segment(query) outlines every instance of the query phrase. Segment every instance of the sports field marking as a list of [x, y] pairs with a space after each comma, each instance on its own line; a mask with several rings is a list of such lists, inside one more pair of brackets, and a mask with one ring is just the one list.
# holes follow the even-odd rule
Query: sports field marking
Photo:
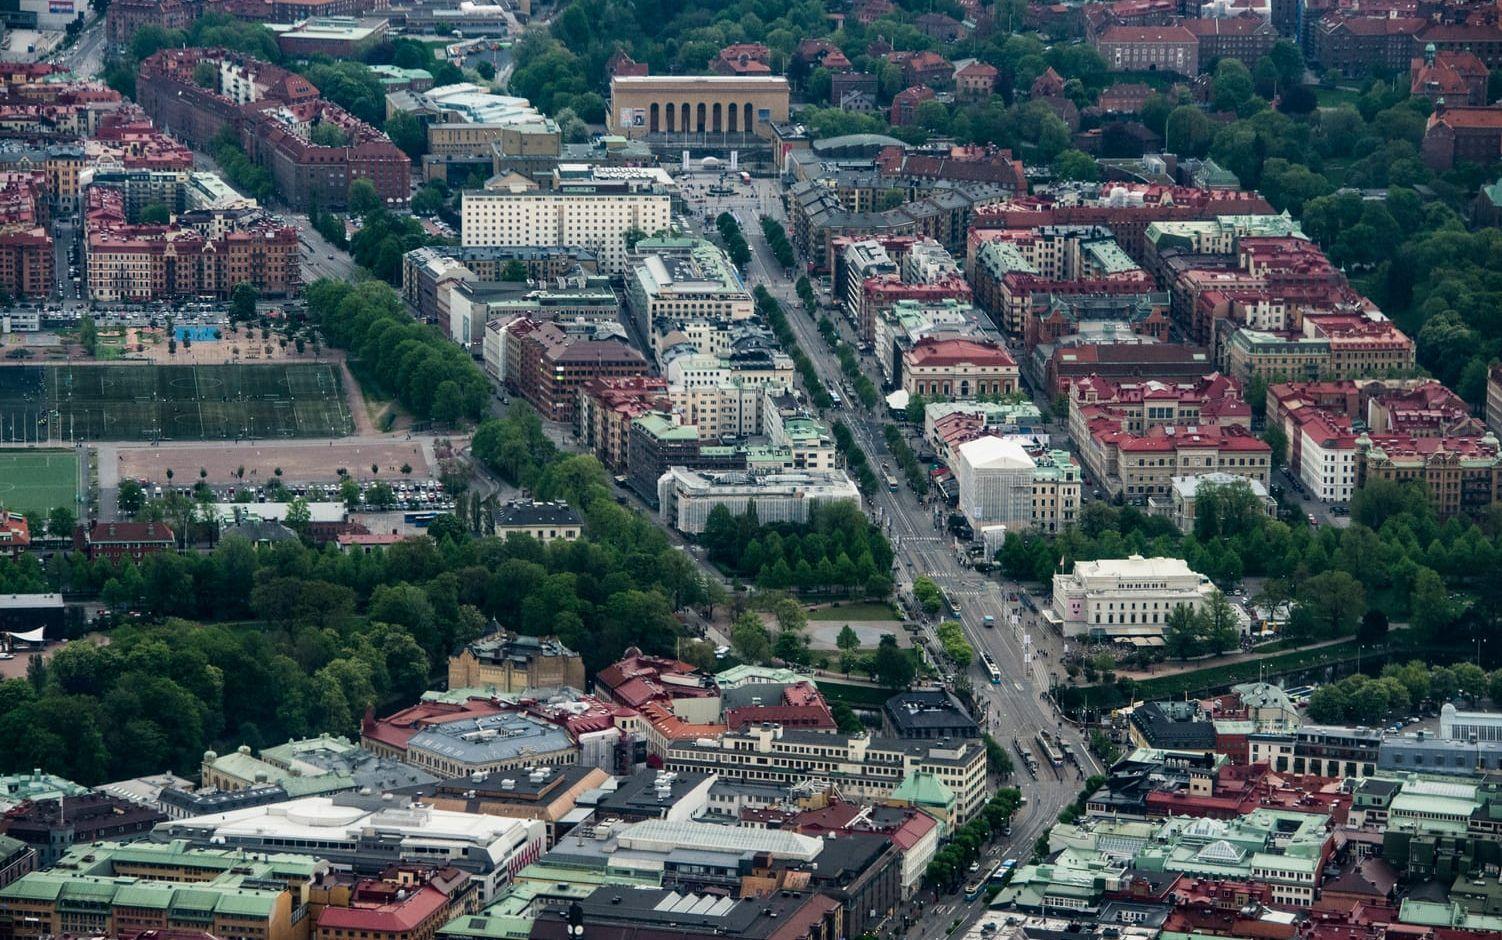
[[77, 458], [69, 451], [5, 450], [0, 452], [0, 501], [9, 510], [46, 512], [56, 506], [74, 506], [76, 502], [78, 477]]

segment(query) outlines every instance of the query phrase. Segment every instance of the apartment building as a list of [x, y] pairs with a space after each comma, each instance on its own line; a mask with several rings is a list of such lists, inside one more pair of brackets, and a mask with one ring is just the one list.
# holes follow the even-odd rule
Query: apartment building
[[313, 927], [313, 940], [432, 940], [444, 926], [458, 917], [475, 913], [478, 908], [477, 884], [466, 873], [452, 869], [434, 870], [416, 866], [398, 866], [376, 877], [360, 879], [351, 886], [341, 883], [326, 892], [314, 892], [315, 899], [336, 902], [322, 908]]
[[580, 390], [593, 378], [627, 378], [647, 375], [650, 370], [645, 358], [631, 346], [618, 338], [592, 339], [569, 334], [555, 323], [543, 323], [520, 317], [504, 327], [506, 356], [505, 377], [506, 384], [530, 402], [549, 420], [573, 423]]
[[794, 470], [833, 470], [837, 462], [834, 441], [826, 426], [808, 410], [798, 398], [783, 388], [767, 387], [763, 388], [763, 403], [761, 409], [763, 424], [762, 431], [774, 447], [788, 449]]
[[835, 502], [862, 503], [859, 490], [842, 469], [777, 471], [762, 472], [696, 470], [674, 464], [658, 479], [656, 495], [661, 522], [689, 535], [702, 534], [713, 510], [722, 505], [734, 515], [741, 515], [754, 503], [759, 521], [768, 522], [806, 523], [813, 506]]
[[1356, 484], [1358, 488], [1373, 479], [1420, 483], [1428, 489], [1435, 512], [1441, 518], [1478, 514], [1502, 499], [1502, 456], [1496, 436], [1489, 433], [1483, 436], [1419, 437], [1408, 435], [1362, 435], [1357, 441]]
[[278, 222], [257, 209], [181, 213], [167, 226], [128, 223], [124, 192], [107, 186], [89, 186], [85, 193], [84, 232], [88, 298], [98, 302], [140, 302], [185, 297], [196, 298], [206, 296], [228, 299], [237, 283], [251, 283], [265, 298], [295, 295], [301, 283], [301, 251], [296, 228]]
[[[171, 48], [156, 52], [141, 63], [137, 83], [140, 104], [158, 125], [168, 128], [192, 146], [205, 150], [221, 129], [234, 131], [249, 158], [272, 174], [279, 195], [299, 210], [315, 204], [324, 209], [343, 209], [347, 204], [352, 183], [368, 179], [386, 205], [405, 208], [411, 193], [411, 160], [385, 134], [321, 97], [317, 88], [301, 76], [241, 53], [221, 49]], [[341, 139], [339, 145], [314, 144], [311, 130], [319, 125], [336, 128]], [[202, 84], [200, 65], [212, 66], [213, 79], [208, 85]]]
[[1028, 446], [1023, 439], [982, 434], [953, 447], [950, 464], [958, 488], [958, 507], [976, 533], [986, 526], [1003, 525], [1010, 531], [1038, 530], [1058, 533], [1076, 520], [1080, 502], [1080, 469], [1067, 452]]
[[1150, 497], [1169, 495], [1173, 477], [1220, 471], [1252, 479], [1266, 486], [1269, 481], [1271, 448], [1242, 425], [1200, 427], [1164, 425], [1156, 427], [1139, 436], [1114, 428], [1108, 419], [1097, 419], [1092, 425], [1089, 440], [1081, 447], [1081, 455], [1101, 489], [1141, 503]]
[[162, 523], [108, 522], [95, 521], [86, 529], [81, 528], [75, 536], [75, 548], [85, 552], [91, 560], [105, 558], [117, 563], [129, 557], [138, 562], [148, 554], [161, 551], [173, 551], [176, 545], [174, 533], [170, 527]]
[[461, 238], [463, 246], [578, 246], [595, 253], [602, 273], [625, 274], [629, 268], [627, 238], [629, 234], [652, 234], [671, 227], [671, 196], [640, 180], [602, 177], [568, 184], [559, 189], [543, 191], [522, 188], [471, 190], [463, 194], [461, 208]]
[[689, 323], [723, 325], [751, 318], [755, 313], [754, 301], [734, 266], [722, 250], [702, 238], [646, 238], [638, 242], [628, 261], [626, 292], [628, 307], [645, 335], [654, 335], [660, 325], [681, 329]]
[[1298, 435], [1296, 447], [1299, 454], [1298, 477], [1314, 498], [1327, 502], [1344, 503], [1349, 501], [1356, 488], [1356, 437], [1349, 420], [1343, 416], [1313, 409], [1294, 413], [1290, 421]]
[[835, 784], [847, 798], [858, 801], [877, 801], [890, 797], [911, 775], [929, 773], [955, 797], [955, 824], [963, 824], [984, 806], [987, 797], [985, 751], [979, 740], [923, 741], [876, 737], [867, 732], [852, 736], [763, 725], [725, 733], [716, 743], [685, 742], [669, 748], [664, 758], [665, 770], [680, 772], [718, 773], [722, 779], [786, 786], [812, 780]]
[[1237, 384], [1221, 373], [1211, 373], [1190, 381], [1117, 381], [1093, 374], [1074, 381], [1069, 390], [1069, 432], [1078, 445], [1088, 437], [1090, 421], [1107, 414], [1118, 421], [1121, 429], [1139, 435], [1154, 427], [1168, 425], [1201, 426], [1239, 425], [1250, 428], [1252, 409], [1241, 397]]
[[653, 411], [662, 411], [673, 407], [668, 398], [668, 386], [665, 380], [650, 375], [621, 378], [594, 378], [587, 381], [580, 389], [574, 429], [581, 441], [612, 472], [619, 473], [626, 468], [627, 450], [631, 420]]
[[238, 851], [167, 844], [99, 842], [66, 853], [51, 870], [30, 873], [0, 890], [0, 913], [15, 940], [31, 940], [60, 935], [119, 936], [162, 931], [189, 923], [218, 937], [255, 938], [259, 940], [310, 940], [305, 893], [312, 882], [330, 870], [329, 864], [307, 855], [272, 854], [247, 858]]

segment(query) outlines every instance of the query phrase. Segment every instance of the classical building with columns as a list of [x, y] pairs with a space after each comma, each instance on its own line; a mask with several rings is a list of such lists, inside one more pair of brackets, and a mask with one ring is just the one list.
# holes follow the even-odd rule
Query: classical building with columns
[[652, 135], [747, 134], [768, 137], [772, 122], [785, 122], [789, 115], [789, 86], [785, 77], [761, 75], [643, 76], [621, 76], [611, 79], [611, 106], [607, 117], [612, 131], [635, 139]]

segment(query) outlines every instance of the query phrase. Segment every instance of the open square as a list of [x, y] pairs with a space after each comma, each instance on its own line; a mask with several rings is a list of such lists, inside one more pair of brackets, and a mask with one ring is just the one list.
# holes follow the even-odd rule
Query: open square
[[222, 440], [276, 438], [341, 437], [354, 431], [337, 366], [327, 363], [282, 364], [17, 366], [0, 369], [0, 441], [137, 440]]
[[77, 456], [72, 451], [52, 450], [0, 450], [0, 507], [19, 512], [35, 511], [44, 513], [57, 506], [76, 507], [78, 472]]

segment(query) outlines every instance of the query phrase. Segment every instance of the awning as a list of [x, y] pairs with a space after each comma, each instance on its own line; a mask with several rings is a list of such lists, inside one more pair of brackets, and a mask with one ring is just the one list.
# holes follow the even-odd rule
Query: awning
[[44, 637], [45, 628], [39, 628], [35, 630], [22, 633], [14, 632], [7, 632], [8, 636], [15, 640], [27, 643], [31, 643], [40, 644], [45, 642]]

